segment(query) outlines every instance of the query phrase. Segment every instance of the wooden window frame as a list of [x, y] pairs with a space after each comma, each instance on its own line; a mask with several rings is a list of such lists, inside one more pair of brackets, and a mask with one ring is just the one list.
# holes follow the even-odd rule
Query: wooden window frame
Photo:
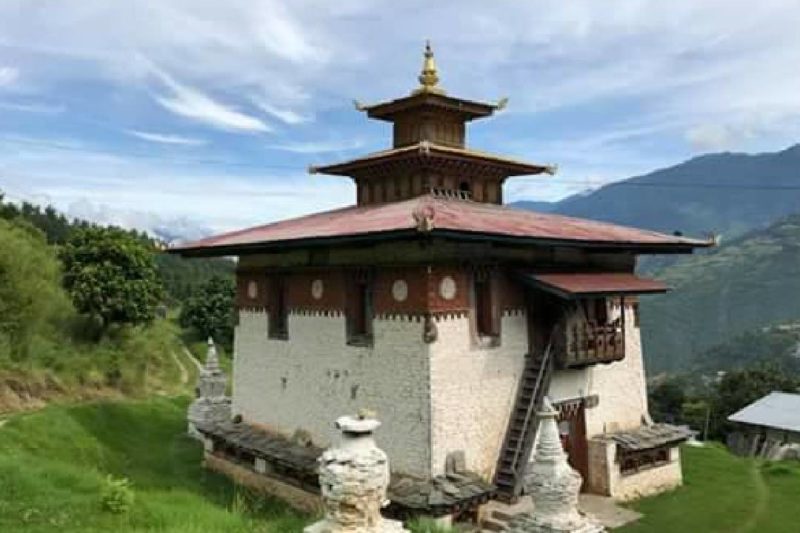
[[268, 294], [269, 302], [268, 329], [268, 338], [275, 340], [288, 340], [289, 336], [289, 314], [288, 287], [286, 277], [282, 275], [275, 275], [270, 278], [270, 289]]
[[628, 451], [618, 448], [618, 462], [621, 476], [627, 476], [634, 475], [640, 472], [669, 464], [671, 460], [670, 448], [666, 446], [660, 446], [655, 448], [635, 451]]
[[373, 332], [374, 306], [374, 282], [372, 272], [367, 269], [357, 269], [350, 273], [346, 288], [346, 328], [347, 344], [353, 346], [372, 346], [374, 341]]
[[479, 345], [490, 347], [498, 346], [501, 338], [501, 319], [498, 298], [498, 285], [494, 269], [486, 267], [477, 267], [473, 269], [471, 288], [473, 323], [475, 336]]

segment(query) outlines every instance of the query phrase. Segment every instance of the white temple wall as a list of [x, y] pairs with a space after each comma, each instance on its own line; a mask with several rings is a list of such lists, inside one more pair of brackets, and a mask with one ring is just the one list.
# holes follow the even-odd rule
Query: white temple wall
[[264, 311], [241, 310], [235, 334], [234, 361], [233, 414], [241, 414], [245, 421], [262, 425], [290, 436], [298, 430], [307, 431], [316, 445], [326, 447], [338, 435], [331, 422], [343, 414], [354, 413], [362, 407], [376, 411], [383, 424], [376, 434], [378, 444], [391, 456], [392, 470], [424, 477], [430, 475], [430, 403], [428, 347], [422, 340], [423, 322], [404, 318], [376, 318], [373, 323], [374, 347], [354, 347], [346, 344], [345, 320], [342, 314], [290, 314], [289, 319], [289, 341], [274, 340], [267, 337], [268, 316]]
[[475, 342], [469, 316], [454, 317], [437, 319], [438, 340], [430, 345], [432, 448], [431, 467], [434, 475], [444, 473], [447, 454], [463, 449], [467, 468], [491, 479], [495, 468], [513, 406], [519, 381], [524, 365], [524, 355], [528, 349], [527, 327], [525, 313], [518, 311], [502, 316], [500, 346], [482, 347]]

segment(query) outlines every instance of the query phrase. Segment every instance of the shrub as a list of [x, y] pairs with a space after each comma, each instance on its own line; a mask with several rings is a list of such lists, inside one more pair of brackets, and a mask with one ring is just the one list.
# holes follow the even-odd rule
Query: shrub
[[114, 514], [124, 514], [130, 511], [135, 499], [135, 495], [131, 487], [131, 482], [126, 478], [117, 478], [107, 475], [101, 494], [101, 504], [103, 509]]

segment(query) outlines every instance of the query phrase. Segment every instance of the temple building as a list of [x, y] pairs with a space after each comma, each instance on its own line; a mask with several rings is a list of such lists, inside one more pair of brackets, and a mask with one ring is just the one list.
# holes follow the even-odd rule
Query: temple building
[[171, 248], [185, 257], [237, 256], [237, 324], [235, 334], [231, 423], [196, 427], [206, 438], [206, 464], [308, 507], [317, 493], [316, 458], [337, 434], [330, 421], [362, 408], [374, 411], [383, 423], [375, 438], [392, 462], [389, 513], [468, 516], [490, 498], [513, 500], [520, 495], [536, 437], [536, 415], [546, 394], [558, 411], [560, 434], [571, 465], [583, 476], [583, 490], [625, 500], [671, 488], [682, 482], [678, 444], [689, 435], [675, 427], [653, 423], [649, 417], [640, 336], [638, 296], [667, 291], [665, 284], [633, 273], [639, 255], [687, 253], [709, 242], [605, 223], [504, 207], [502, 186], [509, 177], [537, 174], [548, 180], [556, 168], [467, 148], [467, 124], [501, 110], [507, 102], [487, 103], [452, 97], [440, 87], [432, 50], [427, 46], [418, 87], [405, 97], [356, 108], [370, 118], [392, 123], [392, 147], [348, 161], [310, 168], [312, 172], [350, 178], [355, 184], [356, 202], [353, 206], [228, 233]]

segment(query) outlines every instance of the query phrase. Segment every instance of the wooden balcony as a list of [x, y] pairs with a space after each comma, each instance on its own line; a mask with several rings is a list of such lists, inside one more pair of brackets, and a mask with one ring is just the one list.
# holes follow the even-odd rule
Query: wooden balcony
[[576, 368], [601, 363], [609, 363], [621, 360], [625, 357], [625, 337], [624, 322], [618, 320], [616, 323], [599, 325], [591, 322], [579, 321], [560, 329], [560, 348], [557, 353], [557, 360], [561, 368]]

